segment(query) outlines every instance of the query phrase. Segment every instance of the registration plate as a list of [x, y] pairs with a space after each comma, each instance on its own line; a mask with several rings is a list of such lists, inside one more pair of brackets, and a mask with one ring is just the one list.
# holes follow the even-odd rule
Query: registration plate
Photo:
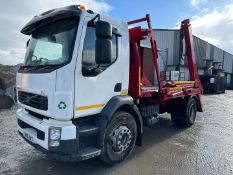
[[30, 133], [24, 132], [23, 134], [26, 139], [33, 143], [35, 143], [34, 137], [29, 134]]

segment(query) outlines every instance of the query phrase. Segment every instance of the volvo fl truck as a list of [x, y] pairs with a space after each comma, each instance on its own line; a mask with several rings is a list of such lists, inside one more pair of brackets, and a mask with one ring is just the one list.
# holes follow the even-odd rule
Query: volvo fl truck
[[[104, 15], [96, 13], [79, 5], [74, 5], [66, 7], [54, 9], [36, 16], [24, 26], [21, 32], [31, 37], [26, 44], [27, 48], [24, 63], [19, 70], [17, 76], [17, 98], [20, 108], [17, 112], [17, 123], [19, 134], [30, 144], [50, 157], [63, 161], [79, 161], [99, 156], [105, 162], [112, 165], [121, 162], [129, 156], [136, 145], [142, 146], [143, 127], [155, 124], [158, 120], [159, 114], [167, 112], [171, 115], [171, 119], [174, 124], [183, 127], [189, 127], [193, 125], [198, 111], [203, 112], [201, 97], [203, 89], [199, 79], [196, 63], [191, 28], [189, 20], [184, 20], [181, 24], [180, 34], [182, 47], [182, 55], [187, 59], [190, 75], [190, 81], [165, 81], [161, 79], [158, 63], [158, 50], [154, 39], [149, 15], [139, 19], [127, 22], [120, 21]], [[139, 43], [146, 39], [150, 41], [149, 51], [152, 57], [146, 57], [143, 53], [143, 48]], [[134, 27], [142, 22], [147, 24], [148, 28]]]

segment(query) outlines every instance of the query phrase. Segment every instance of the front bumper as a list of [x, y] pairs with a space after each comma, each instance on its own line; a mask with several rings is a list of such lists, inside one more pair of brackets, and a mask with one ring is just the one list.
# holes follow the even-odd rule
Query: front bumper
[[[74, 125], [71, 121], [58, 121], [50, 119], [42, 119], [35, 117], [31, 115], [26, 111], [22, 109], [17, 111], [18, 131], [22, 138], [30, 144], [42, 152], [57, 160], [64, 161], [78, 161], [94, 157], [100, 155], [100, 151], [97, 149], [84, 149], [80, 150], [79, 147], [80, 144], [79, 141], [78, 125]], [[49, 147], [49, 127], [61, 127], [61, 138], [60, 143], [58, 147]]]
[[[80, 161], [92, 158], [100, 155], [100, 151], [97, 149], [91, 149], [93, 150], [88, 149], [75, 154], [64, 154], [52, 152], [45, 149], [39, 145], [31, 142], [24, 137], [22, 133], [19, 132], [19, 135], [28, 143], [34, 147], [38, 150], [52, 158], [59, 161], [65, 162], [69, 162]], [[87, 153], [88, 151], [88, 155]]]

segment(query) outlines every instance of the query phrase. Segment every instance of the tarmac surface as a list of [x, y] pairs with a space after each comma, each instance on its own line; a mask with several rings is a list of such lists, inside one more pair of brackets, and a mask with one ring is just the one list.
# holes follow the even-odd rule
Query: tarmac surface
[[144, 137], [144, 147], [136, 147], [132, 154], [127, 160], [122, 163], [112, 167], [107, 166], [97, 158], [81, 162], [69, 163], [58, 162], [50, 159], [29, 145], [18, 135], [16, 125], [15, 110], [5, 110], [0, 112], [0, 174], [28, 174], [33, 175], [40, 174], [44, 175], [49, 174], [80, 174], [84, 175], [86, 174], [103, 175], [107, 174], [116, 175], [122, 175], [126, 174], [135, 175], [150, 174], [167, 175], [219, 175], [228, 175], [233, 174], [233, 91], [227, 91], [226, 94], [214, 95], [209, 95], [204, 97], [205, 109], [205, 113], [198, 113], [195, 125], [187, 129], [177, 128], [171, 123], [169, 115], [163, 115], [160, 122], [149, 128], [145, 128]]

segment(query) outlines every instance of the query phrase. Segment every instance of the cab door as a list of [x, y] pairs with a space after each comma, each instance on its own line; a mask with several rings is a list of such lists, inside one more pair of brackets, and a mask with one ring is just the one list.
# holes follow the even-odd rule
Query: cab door
[[112, 46], [111, 63], [101, 65], [97, 65], [95, 59], [95, 42], [96, 38], [95, 31], [95, 26], [89, 25], [87, 24], [90, 19], [86, 19], [86, 23], [85, 23], [83, 28], [81, 42], [78, 55], [76, 68], [75, 75], [75, 107], [74, 118], [76, 118], [95, 114], [100, 113], [109, 100], [113, 97], [121, 94], [122, 75], [121, 70], [121, 59], [119, 53], [120, 48], [121, 50], [121, 37], [119, 37], [115, 34], [113, 34], [112, 39]]

